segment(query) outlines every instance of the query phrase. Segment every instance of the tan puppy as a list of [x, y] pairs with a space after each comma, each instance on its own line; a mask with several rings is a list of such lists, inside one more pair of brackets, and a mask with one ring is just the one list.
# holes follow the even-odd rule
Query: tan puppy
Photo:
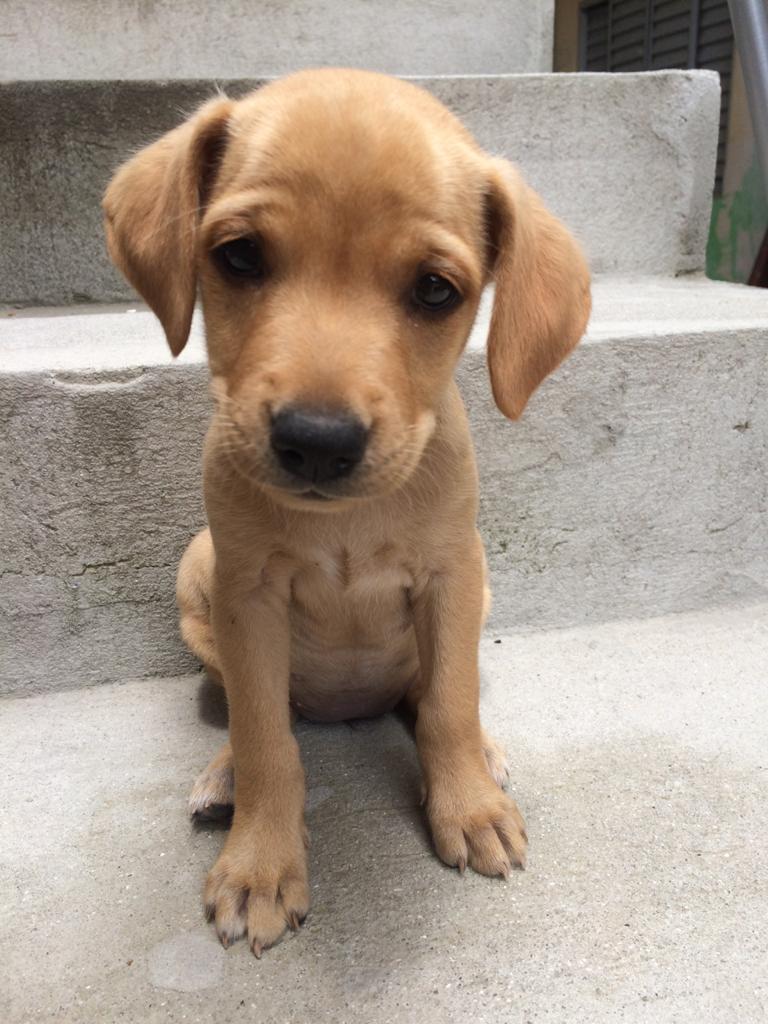
[[477, 477], [466, 417], [453, 377], [486, 283], [497, 284], [488, 351], [494, 398], [507, 417], [518, 418], [533, 390], [578, 342], [590, 313], [589, 273], [576, 243], [509, 164], [489, 158], [441, 103], [411, 84], [357, 70], [300, 72], [237, 101], [219, 98], [119, 169], [104, 199], [109, 248], [115, 261], [160, 318], [174, 355], [185, 346], [198, 287], [202, 298], [216, 411], [204, 450], [204, 488], [210, 528], [193, 541], [180, 566], [178, 594], [185, 640], [227, 689], [231, 739], [194, 788], [192, 810], [235, 801], [231, 833], [206, 885], [205, 903], [225, 947], [246, 932], [256, 955], [302, 921], [309, 910], [303, 772], [291, 726], [290, 705], [309, 718], [328, 721], [383, 713], [404, 699], [412, 706], [428, 816], [437, 853], [447, 864], [502, 876], [524, 862], [526, 838], [521, 815], [503, 789], [504, 757], [481, 729], [478, 707], [478, 645], [486, 601], [484, 552], [476, 527]]

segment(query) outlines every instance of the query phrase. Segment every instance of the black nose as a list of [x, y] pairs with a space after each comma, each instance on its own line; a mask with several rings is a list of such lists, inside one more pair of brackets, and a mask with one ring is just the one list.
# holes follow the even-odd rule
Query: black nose
[[280, 465], [294, 477], [314, 483], [330, 482], [349, 475], [363, 458], [367, 441], [367, 431], [364, 425], [356, 416], [349, 414], [334, 414], [295, 407], [282, 408], [271, 420], [271, 446]]

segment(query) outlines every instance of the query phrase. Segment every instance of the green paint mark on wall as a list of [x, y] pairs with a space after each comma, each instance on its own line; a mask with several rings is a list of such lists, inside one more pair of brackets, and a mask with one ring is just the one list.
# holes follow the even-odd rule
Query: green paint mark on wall
[[752, 269], [756, 255], [768, 225], [768, 199], [756, 155], [736, 191], [714, 200], [706, 256], [706, 275], [711, 278], [743, 283], [747, 281]]

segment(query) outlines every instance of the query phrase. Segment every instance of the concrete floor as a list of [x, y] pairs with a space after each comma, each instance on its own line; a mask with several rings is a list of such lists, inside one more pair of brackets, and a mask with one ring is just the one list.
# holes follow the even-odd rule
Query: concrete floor
[[223, 829], [194, 827], [186, 820], [185, 799], [194, 777], [224, 738], [223, 710], [212, 688], [197, 677], [135, 682], [3, 701], [0, 860], [2, 1021], [113, 1022], [394, 1022], [401, 1024], [569, 1022], [686, 1022], [724, 1024], [766, 1021], [768, 1007], [768, 605], [512, 637], [491, 635], [483, 642], [484, 721], [510, 748], [516, 797], [527, 819], [531, 840], [529, 868], [504, 883], [446, 869], [432, 856], [418, 804], [419, 778], [410, 736], [396, 717], [344, 726], [298, 726], [307, 774], [314, 907], [304, 929], [256, 961], [242, 942], [225, 953], [201, 918], [200, 885], [224, 838]]

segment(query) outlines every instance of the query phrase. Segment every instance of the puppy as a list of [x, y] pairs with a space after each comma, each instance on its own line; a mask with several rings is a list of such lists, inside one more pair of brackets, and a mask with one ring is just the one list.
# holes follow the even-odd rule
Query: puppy
[[521, 815], [504, 790], [504, 756], [481, 728], [478, 705], [478, 645], [487, 602], [485, 556], [477, 528], [477, 476], [466, 416], [453, 376], [487, 282], [496, 285], [487, 356], [495, 401], [508, 418], [519, 418], [531, 393], [579, 341], [590, 312], [589, 274], [578, 245], [509, 164], [486, 155], [442, 104], [412, 84], [357, 70], [305, 71], [269, 85], [238, 101], [218, 97], [118, 170], [103, 199], [109, 248], [116, 264], [159, 317], [174, 356], [184, 349], [199, 288], [216, 409], [204, 449], [204, 488], [209, 528], [193, 540], [180, 565], [178, 591], [183, 637], [225, 688], [230, 711], [230, 740], [192, 791], [193, 811], [234, 802], [234, 817], [226, 843], [206, 882], [205, 905], [225, 947], [245, 933], [256, 956], [303, 920], [309, 909], [303, 771], [291, 726], [291, 709], [323, 722], [381, 714], [403, 701], [413, 710], [427, 814], [436, 851], [446, 864], [504, 877], [525, 859], [526, 837]]

